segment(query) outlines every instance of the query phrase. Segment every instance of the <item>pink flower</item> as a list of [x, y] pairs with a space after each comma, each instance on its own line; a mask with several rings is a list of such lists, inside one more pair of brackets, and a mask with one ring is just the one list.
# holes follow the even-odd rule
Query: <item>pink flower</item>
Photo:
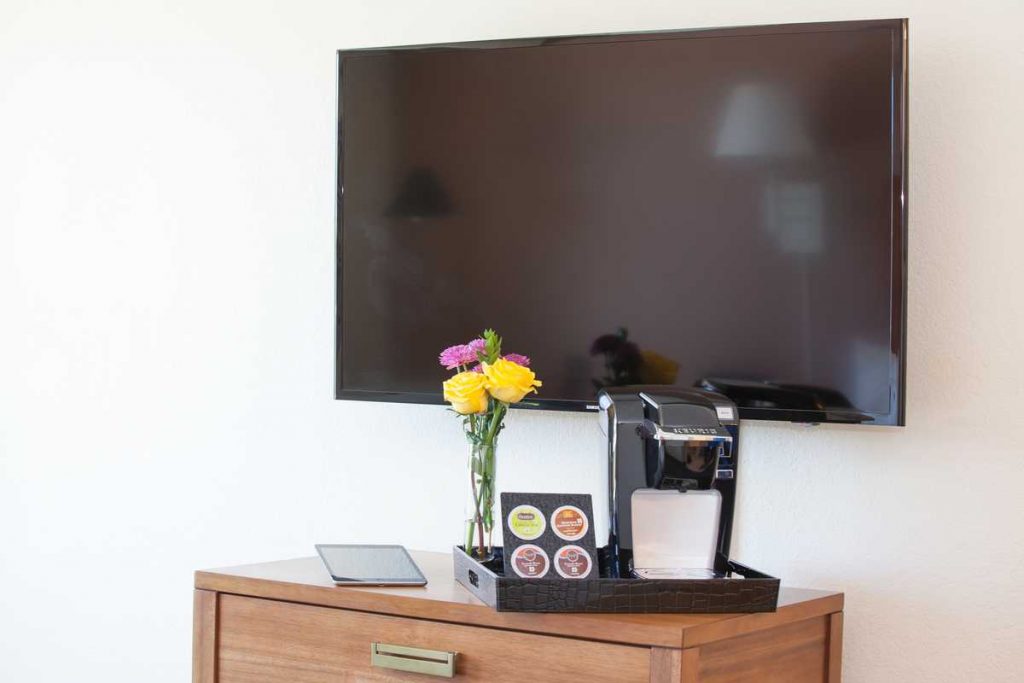
[[503, 355], [503, 358], [506, 360], [512, 362], [524, 367], [530, 367], [530, 358], [524, 355], [513, 353]]
[[448, 370], [478, 362], [478, 354], [483, 352], [486, 345], [483, 339], [476, 339], [464, 345], [456, 345], [446, 348], [439, 356], [439, 363]]
[[477, 373], [482, 373], [483, 371], [482, 364], [478, 363], [476, 365], [471, 368], [470, 367], [470, 371]]

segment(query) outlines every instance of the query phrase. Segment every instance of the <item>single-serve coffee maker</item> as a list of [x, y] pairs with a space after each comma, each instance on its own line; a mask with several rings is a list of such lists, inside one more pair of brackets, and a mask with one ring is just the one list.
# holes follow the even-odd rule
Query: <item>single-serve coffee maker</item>
[[601, 426], [608, 438], [609, 534], [606, 563], [610, 577], [687, 578], [713, 575], [717, 555], [728, 557], [735, 497], [739, 416], [736, 406], [724, 396], [706, 390], [656, 386], [643, 386], [602, 388], [598, 395]]

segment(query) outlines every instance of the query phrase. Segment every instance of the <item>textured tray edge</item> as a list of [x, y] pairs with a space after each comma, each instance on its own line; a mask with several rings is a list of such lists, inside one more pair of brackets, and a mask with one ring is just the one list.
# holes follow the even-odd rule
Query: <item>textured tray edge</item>
[[[736, 562], [729, 563], [737, 572], [750, 571], [757, 578], [678, 580], [610, 579], [606, 578], [581, 581], [506, 578], [496, 574], [469, 556], [456, 545], [453, 549], [453, 562], [455, 579], [481, 601], [500, 612], [571, 613], [640, 613], [683, 614], [758, 613], [776, 612], [781, 581]], [[746, 589], [760, 597], [746, 602], [726, 599]], [[632, 589], [615, 594], [617, 587], [628, 587]], [[696, 587], [714, 589], [695, 593]], [[680, 603], [680, 599], [690, 599], [689, 605]]]

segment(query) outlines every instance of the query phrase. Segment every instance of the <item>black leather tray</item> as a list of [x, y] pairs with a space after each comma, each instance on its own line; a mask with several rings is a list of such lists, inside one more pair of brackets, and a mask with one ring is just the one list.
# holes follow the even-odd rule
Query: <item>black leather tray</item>
[[598, 578], [590, 580], [545, 579], [527, 579], [503, 576], [501, 557], [485, 566], [467, 555], [460, 546], [453, 549], [454, 572], [456, 580], [483, 602], [499, 611], [522, 612], [661, 613], [734, 613], [775, 612], [777, 605], [780, 580], [723, 557], [718, 562], [720, 571], [728, 571], [743, 578], [669, 580], [652, 580], [632, 578]]

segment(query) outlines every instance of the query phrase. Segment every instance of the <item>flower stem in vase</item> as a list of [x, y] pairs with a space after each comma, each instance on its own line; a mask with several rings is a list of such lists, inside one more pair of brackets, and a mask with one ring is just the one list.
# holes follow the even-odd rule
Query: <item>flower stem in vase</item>
[[493, 481], [494, 465], [493, 446], [475, 441], [472, 446], [469, 464], [470, 488], [466, 525], [466, 540], [465, 547], [468, 554], [474, 555], [482, 562], [491, 558], [491, 534], [493, 526]]

